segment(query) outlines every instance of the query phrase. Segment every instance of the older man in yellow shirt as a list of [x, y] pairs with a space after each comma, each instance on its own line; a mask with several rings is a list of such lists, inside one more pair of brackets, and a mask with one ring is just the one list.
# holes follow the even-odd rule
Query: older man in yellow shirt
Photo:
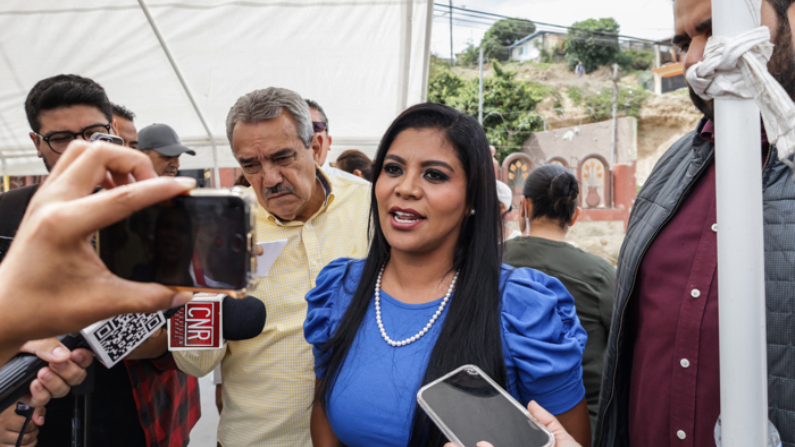
[[175, 353], [174, 357], [180, 369], [192, 375], [203, 376], [221, 364], [223, 379], [223, 406], [218, 433], [219, 443], [225, 447], [284, 446], [311, 446], [309, 420], [315, 380], [311, 347], [303, 338], [302, 326], [306, 315], [305, 294], [314, 286], [317, 275], [328, 262], [341, 257], [364, 258], [368, 248], [367, 230], [370, 194], [369, 184], [336, 177], [327, 177], [315, 164], [313, 157], [320, 149], [306, 104], [298, 94], [287, 89], [270, 88], [252, 92], [238, 99], [227, 117], [227, 133], [235, 156], [256, 193], [260, 206], [255, 210], [257, 242], [287, 239], [287, 244], [266, 277], [262, 277], [253, 295], [264, 302], [268, 313], [266, 325], [261, 335], [251, 340], [230, 342], [225, 349], [214, 351], [191, 351]]

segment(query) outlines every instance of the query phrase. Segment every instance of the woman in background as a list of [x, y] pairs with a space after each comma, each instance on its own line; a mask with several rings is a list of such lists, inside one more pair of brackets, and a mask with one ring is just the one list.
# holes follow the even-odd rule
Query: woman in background
[[372, 182], [372, 171], [373, 163], [363, 152], [356, 150], [345, 150], [336, 160], [335, 167], [364, 179], [368, 181]]
[[556, 415], [565, 428], [584, 445], [590, 445], [590, 429], [581, 376], [581, 357], [586, 335], [577, 319], [573, 300], [558, 280], [529, 269], [512, 269], [501, 264], [500, 245], [502, 229], [495, 182], [485, 133], [476, 120], [448, 106], [429, 103], [410, 107], [394, 121], [380, 143], [374, 164], [374, 185], [371, 198], [372, 241], [366, 260], [339, 259], [324, 267], [307, 297], [308, 307], [304, 330], [307, 341], [314, 346], [317, 387], [311, 418], [312, 441], [315, 447], [414, 446], [441, 447], [446, 439], [417, 405], [416, 393], [421, 386], [465, 364], [476, 364], [523, 404], [533, 399]]
[[578, 316], [588, 336], [582, 362], [583, 374], [591, 426], [595, 427], [603, 365], [603, 359], [611, 322], [615, 268], [602, 258], [585, 252], [564, 241], [568, 230], [577, 220], [580, 210], [577, 206], [579, 190], [578, 180], [569, 170], [559, 165], [550, 164], [536, 168], [525, 180], [521, 205], [523, 236], [505, 242], [503, 261], [514, 267], [527, 267], [538, 270], [560, 280], [574, 299]]

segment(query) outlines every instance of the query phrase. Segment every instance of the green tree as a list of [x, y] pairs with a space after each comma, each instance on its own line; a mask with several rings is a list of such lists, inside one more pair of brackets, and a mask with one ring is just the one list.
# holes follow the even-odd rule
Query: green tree
[[479, 47], [475, 46], [470, 42], [468, 46], [464, 51], [456, 56], [456, 64], [463, 66], [477, 66], [479, 62]]
[[459, 95], [461, 89], [464, 85], [464, 80], [450, 71], [446, 62], [435, 55], [431, 55], [427, 98], [428, 102], [432, 102], [449, 105], [449, 101], [453, 98]]
[[506, 61], [511, 57], [507, 47], [519, 40], [535, 32], [535, 26], [533, 22], [527, 20], [515, 19], [503, 19], [494, 23], [491, 27], [485, 34], [481, 44], [484, 50], [484, 56], [490, 60]]
[[492, 39], [496, 40], [499, 44], [505, 47], [509, 46], [521, 39], [535, 32], [535, 26], [533, 22], [527, 20], [513, 19], [503, 19], [494, 23], [484, 36], [484, 40]]
[[621, 51], [616, 58], [616, 62], [624, 71], [640, 71], [649, 70], [652, 68], [654, 60], [654, 53], [650, 50], [641, 50], [632, 48], [628, 48]]
[[[536, 111], [537, 104], [545, 97], [554, 94], [553, 90], [538, 83], [513, 79], [517, 72], [505, 70], [498, 62], [492, 62], [494, 75], [484, 78], [484, 126], [489, 140], [497, 149], [497, 157], [501, 160], [513, 152], [517, 152], [534, 131], [543, 129], [543, 119]], [[448, 70], [439, 72], [436, 76], [429, 80], [428, 101], [449, 105], [474, 117], [478, 117], [479, 79], [464, 80]]]
[[566, 42], [566, 59], [569, 67], [573, 69], [577, 64], [581, 60], [587, 73], [594, 71], [600, 66], [609, 64], [615, 61], [620, 51], [618, 40], [619, 24], [612, 18], [592, 19], [574, 23], [568, 32]]

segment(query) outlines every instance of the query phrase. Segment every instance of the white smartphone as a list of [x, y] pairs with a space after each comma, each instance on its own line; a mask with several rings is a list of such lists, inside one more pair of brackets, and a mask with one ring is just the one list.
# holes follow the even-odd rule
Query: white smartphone
[[488, 441], [496, 447], [551, 447], [555, 445], [554, 436], [523, 407], [479, 368], [473, 365], [465, 365], [422, 387], [417, 394], [418, 403], [448, 439], [462, 447], [475, 447], [477, 442]]

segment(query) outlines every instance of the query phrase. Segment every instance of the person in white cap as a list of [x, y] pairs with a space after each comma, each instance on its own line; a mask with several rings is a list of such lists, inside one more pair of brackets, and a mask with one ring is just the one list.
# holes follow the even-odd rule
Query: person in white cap
[[518, 231], [509, 227], [506, 220], [507, 215], [512, 209], [512, 204], [513, 194], [510, 187], [503, 182], [496, 180], [497, 188], [497, 192], [503, 224], [503, 240], [506, 241], [522, 235], [519, 231]]
[[179, 158], [181, 154], [186, 153], [195, 156], [196, 152], [182, 145], [176, 132], [170, 126], [163, 124], [152, 124], [140, 130], [138, 134], [138, 149], [148, 155], [158, 176], [176, 176], [180, 165]]

